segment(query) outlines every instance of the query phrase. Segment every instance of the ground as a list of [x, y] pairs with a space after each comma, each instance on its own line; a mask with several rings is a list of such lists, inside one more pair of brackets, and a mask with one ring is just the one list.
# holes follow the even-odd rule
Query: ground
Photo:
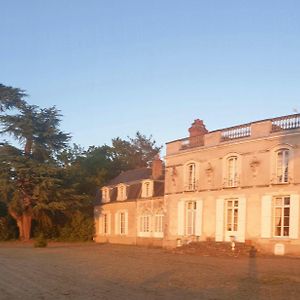
[[213, 257], [175, 253], [161, 249], [114, 245], [86, 244], [53, 244], [46, 248], [33, 248], [32, 244], [2, 243], [0, 247], [0, 299], [124, 299], [128, 300], [135, 299], [227, 299], [300, 299], [300, 259], [283, 257], [262, 257], [250, 258], [245, 256], [233, 257]]

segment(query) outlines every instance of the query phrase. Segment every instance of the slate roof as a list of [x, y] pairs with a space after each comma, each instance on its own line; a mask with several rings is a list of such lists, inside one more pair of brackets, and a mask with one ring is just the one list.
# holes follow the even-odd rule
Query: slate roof
[[[120, 173], [117, 177], [108, 182], [107, 187], [110, 187], [110, 201], [108, 202], [113, 202], [117, 201], [117, 184], [123, 183], [127, 185], [126, 194], [127, 192], [127, 199], [123, 201], [130, 201], [135, 200], [141, 198], [142, 190], [142, 180], [148, 179], [152, 179], [152, 169], [147, 167], [143, 168], [135, 169]], [[162, 180], [154, 180], [153, 191], [153, 197], [157, 197], [164, 196], [164, 181]], [[101, 190], [99, 189], [97, 194], [96, 201], [96, 205], [101, 204], [102, 196]], [[163, 179], [163, 174], [161, 178]]]
[[124, 183], [124, 184], [136, 181], [140, 181], [146, 179], [150, 179], [152, 174], [152, 172], [151, 168], [143, 167], [145, 168], [140, 168], [127, 171], [121, 173], [116, 177], [110, 181], [108, 182], [107, 186], [116, 185], [120, 183]]

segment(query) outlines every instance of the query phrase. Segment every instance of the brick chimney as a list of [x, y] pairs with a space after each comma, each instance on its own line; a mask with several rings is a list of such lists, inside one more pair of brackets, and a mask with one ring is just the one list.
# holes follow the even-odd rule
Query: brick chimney
[[163, 163], [158, 154], [157, 154], [152, 162], [152, 179], [156, 180], [161, 178], [163, 174]]
[[204, 145], [204, 135], [209, 132], [208, 131], [205, 126], [203, 122], [203, 120], [197, 119], [192, 123], [192, 124], [190, 128], [189, 129], [189, 145], [193, 147], [194, 146], [200, 146]]

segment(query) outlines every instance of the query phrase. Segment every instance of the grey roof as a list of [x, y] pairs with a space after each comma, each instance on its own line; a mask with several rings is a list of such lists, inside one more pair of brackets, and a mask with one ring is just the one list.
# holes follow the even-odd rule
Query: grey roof
[[135, 169], [127, 171], [121, 173], [116, 177], [109, 182], [108, 182], [107, 186], [114, 185], [116, 185], [120, 183], [128, 183], [145, 179], [150, 179], [152, 174], [152, 172], [151, 168], [144, 167], [144, 168]]

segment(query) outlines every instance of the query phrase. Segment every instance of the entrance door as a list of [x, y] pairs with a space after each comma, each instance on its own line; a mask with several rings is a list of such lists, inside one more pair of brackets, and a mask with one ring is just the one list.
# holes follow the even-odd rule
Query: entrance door
[[238, 221], [239, 207], [239, 203], [238, 199], [230, 199], [226, 200], [226, 206], [225, 215], [226, 213], [225, 220], [225, 239], [226, 241], [230, 241], [230, 236], [235, 236], [235, 238], [237, 238], [238, 232]]

